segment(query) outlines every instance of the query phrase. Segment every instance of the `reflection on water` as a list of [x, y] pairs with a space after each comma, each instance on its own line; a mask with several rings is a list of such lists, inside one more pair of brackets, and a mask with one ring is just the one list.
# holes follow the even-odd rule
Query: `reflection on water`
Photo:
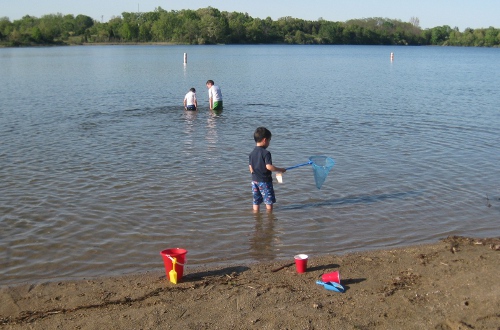
[[213, 150], [218, 147], [217, 146], [218, 141], [217, 122], [220, 118], [220, 116], [216, 115], [214, 111], [210, 111], [210, 115], [207, 118], [207, 130], [206, 139], [208, 143], [209, 150]]
[[277, 249], [277, 246], [281, 243], [275, 232], [275, 224], [278, 220], [275, 213], [264, 212], [266, 213], [254, 213], [254, 229], [249, 240], [250, 246], [250, 255], [256, 260], [272, 260], [276, 257]]
[[195, 122], [197, 118], [198, 111], [186, 111], [184, 110], [183, 114], [185, 126], [184, 124], [184, 134], [182, 138], [184, 143], [185, 147], [183, 151], [184, 153], [189, 154], [193, 150], [195, 142], [196, 136], [194, 133], [196, 126]]
[[190, 127], [192, 127], [194, 126], [194, 122], [197, 118], [198, 112], [198, 110], [194, 111], [184, 111], [183, 114], [186, 121], [186, 123], [188, 123]]

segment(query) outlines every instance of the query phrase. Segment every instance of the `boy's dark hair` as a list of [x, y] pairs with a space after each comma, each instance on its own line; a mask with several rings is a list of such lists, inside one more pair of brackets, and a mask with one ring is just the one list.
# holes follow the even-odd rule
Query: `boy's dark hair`
[[214, 85], [214, 81], [212, 80], [207, 80], [206, 84], [209, 84]]
[[255, 130], [254, 134], [254, 138], [255, 142], [259, 143], [260, 142], [265, 138], [270, 139], [272, 136], [272, 134], [267, 128], [263, 127], [259, 127]]
[[194, 93], [196, 93], [196, 92], [195, 88], [190, 88], [189, 92], [190, 91]]

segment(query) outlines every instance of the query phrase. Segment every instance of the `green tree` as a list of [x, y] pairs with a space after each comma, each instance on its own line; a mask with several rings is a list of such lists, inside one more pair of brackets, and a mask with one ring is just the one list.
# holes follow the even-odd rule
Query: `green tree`
[[109, 39], [105, 41], [118, 41], [122, 40], [122, 37], [120, 33], [122, 25], [123, 25], [123, 19], [120, 17], [113, 17], [106, 25], [107, 29], [106, 33], [101, 32], [100, 34], [99, 34], [101, 38], [106, 36], [107, 35]]
[[36, 43], [42, 43], [43, 39], [43, 36], [41, 30], [36, 26], [32, 28], [31, 37], [32, 40]]
[[306, 44], [307, 42], [307, 38], [305, 33], [299, 30], [296, 30], [294, 38], [292, 40], [294, 44]]
[[17, 46], [25, 44], [29, 43], [27, 42], [29, 41], [25, 39], [23, 35], [19, 30], [15, 29], [13, 29], [9, 35], [8, 38], [10, 42], [13, 46]]
[[61, 13], [56, 14], [51, 14], [42, 16], [39, 20], [38, 25], [41, 31], [44, 40], [50, 43], [57, 39], [61, 38], [63, 30], [62, 27], [64, 19]]
[[206, 8], [197, 10], [197, 13], [200, 17], [200, 31], [203, 42], [209, 44], [226, 43], [229, 33], [229, 25], [227, 17], [222, 15], [219, 10], [211, 7]]
[[248, 14], [234, 12], [227, 14], [229, 31], [228, 42], [233, 43], [246, 43], [246, 25], [253, 20]]
[[137, 41], [139, 34], [139, 27], [141, 19], [140, 14], [134, 13], [129, 13], [126, 12], [122, 13], [122, 23], [119, 29], [121, 38], [126, 41]]
[[474, 46], [478, 46], [480, 47], [485, 46], [485, 34], [483, 29], [475, 29], [473, 33], [475, 38]]
[[262, 27], [262, 21], [260, 18], [256, 18], [246, 23], [246, 34], [245, 38], [247, 42], [254, 44], [258, 44], [263, 43], [265, 39], [264, 34]]
[[151, 22], [145, 22], [141, 24], [140, 24], [138, 33], [139, 33], [138, 37], [139, 41], [143, 42], [147, 42], [151, 40]]
[[91, 28], [94, 24], [94, 22], [92, 18], [88, 16], [84, 15], [77, 15], [75, 19], [74, 20], [74, 31], [76, 35], [80, 35], [84, 34], [86, 30]]
[[22, 44], [26, 40], [31, 33], [32, 29], [39, 24], [39, 20], [35, 17], [30, 16], [26, 14], [21, 20], [17, 20], [13, 22], [13, 28], [9, 37], [9, 40], [13, 41], [15, 45]]
[[431, 34], [430, 43], [433, 45], [441, 45], [447, 41], [452, 30], [449, 26], [445, 25], [446, 26], [442, 26], [436, 27], [431, 29]]
[[199, 24], [199, 18], [197, 12], [190, 10], [182, 10], [176, 13], [176, 25], [173, 29], [173, 36], [172, 40], [176, 42], [192, 44], [196, 44], [200, 33]]
[[266, 18], [266, 19], [262, 21], [262, 26], [261, 24], [263, 31], [264, 39], [266, 43], [271, 43], [282, 42], [282, 41], [279, 36], [275, 22], [269, 17]]
[[461, 35], [461, 37], [459, 41], [456, 45], [470, 46], [474, 46], [475, 42], [475, 38], [474, 31], [473, 29], [468, 28], [464, 30], [464, 31]]
[[341, 44], [342, 42], [343, 27], [341, 23], [335, 22], [325, 21], [321, 21], [320, 27], [318, 32], [318, 36], [320, 39], [320, 43], [329, 44]]
[[7, 38], [7, 37], [11, 32], [13, 28], [13, 25], [10, 21], [8, 17], [0, 17], [0, 41], [8, 39]]
[[499, 40], [500, 33], [500, 30], [496, 29], [492, 27], [490, 27], [485, 31], [484, 38], [484, 45], [490, 47], [498, 45], [499, 45], [500, 38]]
[[450, 32], [446, 45], [453, 46], [460, 46], [462, 41], [462, 35], [458, 29], [457, 27]]

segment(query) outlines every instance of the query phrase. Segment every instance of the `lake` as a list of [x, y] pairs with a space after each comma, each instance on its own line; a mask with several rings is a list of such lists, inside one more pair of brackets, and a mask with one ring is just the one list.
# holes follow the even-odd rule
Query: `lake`
[[[188, 249], [186, 274], [190, 266], [238, 265], [261, 261], [291, 260], [295, 254], [306, 253], [312, 258], [325, 253], [344, 253], [435, 242], [452, 234], [479, 237], [500, 236], [500, 133], [500, 65], [500, 48], [360, 46], [225, 45], [217, 46], [140, 46], [90, 46], [0, 49], [0, 285], [164, 270], [160, 250], [176, 247]], [[266, 126], [273, 134], [270, 149], [275, 166], [287, 167], [306, 162], [311, 155], [326, 155], [336, 161], [320, 191], [316, 187], [310, 165], [287, 171], [282, 184], [275, 183], [277, 201], [274, 212], [253, 214], [248, 155], [254, 146], [253, 133], [257, 126]], [[208, 111], [207, 78], [221, 87], [224, 99], [224, 112], [217, 114]], [[200, 109], [196, 112], [184, 112], [182, 99], [191, 87], [196, 88]]]

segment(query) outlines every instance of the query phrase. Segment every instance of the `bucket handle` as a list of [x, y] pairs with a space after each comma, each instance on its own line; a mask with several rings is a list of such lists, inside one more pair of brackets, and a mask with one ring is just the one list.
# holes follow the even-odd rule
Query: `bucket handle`
[[[164, 255], [167, 256], [173, 263], [174, 259], [174, 258], [167, 254]], [[176, 264], [181, 265], [179, 266], [183, 266], [185, 265], [181, 263], [176, 260]]]

